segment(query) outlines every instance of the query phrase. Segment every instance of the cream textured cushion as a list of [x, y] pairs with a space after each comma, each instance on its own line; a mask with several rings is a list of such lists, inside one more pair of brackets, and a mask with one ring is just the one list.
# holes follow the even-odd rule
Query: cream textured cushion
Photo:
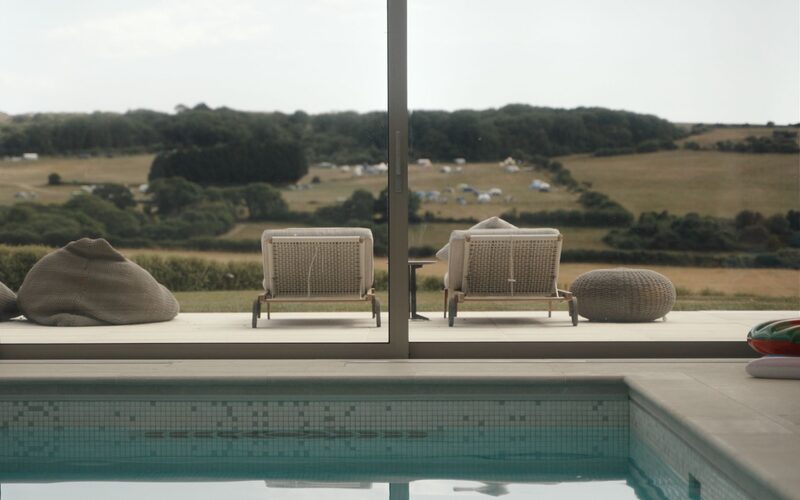
[[29, 320], [43, 325], [58, 326], [80, 326], [117, 325], [166, 321], [176, 317], [180, 307], [172, 293], [154, 279], [148, 272], [119, 253], [104, 238], [95, 240], [83, 238], [45, 256], [30, 269], [18, 293], [18, 305], [20, 310]]
[[274, 277], [273, 263], [269, 257], [268, 246], [269, 239], [273, 237], [285, 237], [289, 236], [298, 237], [358, 237], [363, 238], [363, 259], [360, 263], [360, 272], [364, 279], [364, 289], [361, 294], [372, 287], [374, 281], [373, 236], [371, 230], [367, 228], [349, 227], [338, 228], [334, 227], [324, 227], [322, 228], [293, 228], [269, 230], [263, 231], [261, 241], [263, 265], [265, 276], [263, 285], [266, 292], [274, 292], [269, 288], [270, 277]]
[[495, 235], [499, 236], [508, 235], [532, 235], [557, 236], [561, 233], [556, 229], [548, 228], [536, 228], [532, 229], [520, 228], [515, 228], [511, 229], [482, 229], [456, 230], [451, 233], [449, 245], [450, 249], [446, 288], [453, 290], [462, 290], [464, 255], [464, 243], [467, 235]]
[[[480, 222], [469, 228], [469, 230], [484, 229], [511, 229], [516, 228], [516, 226], [496, 216], [494, 216]], [[449, 250], [450, 244], [448, 243], [436, 253], [436, 257], [440, 260], [449, 260]]]
[[17, 295], [4, 284], [0, 282], [0, 321], [5, 321], [20, 315], [17, 305]]

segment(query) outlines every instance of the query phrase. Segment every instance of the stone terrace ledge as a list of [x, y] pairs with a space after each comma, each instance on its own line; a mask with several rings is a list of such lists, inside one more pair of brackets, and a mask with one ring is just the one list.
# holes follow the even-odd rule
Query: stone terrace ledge
[[[602, 358], [753, 357], [757, 355], [746, 345], [746, 334], [753, 325], [767, 320], [798, 316], [798, 311], [717, 311], [671, 312], [666, 321], [659, 320], [648, 323], [599, 323], [582, 320], [577, 327], [573, 327], [565, 311], [555, 311], [550, 319], [544, 311], [529, 312], [463, 312], [451, 329], [439, 311], [424, 313], [432, 320], [409, 322], [409, 358]], [[387, 320], [382, 328], [376, 328], [368, 312], [328, 313], [275, 313], [270, 321], [263, 315], [258, 329], [251, 329], [249, 313], [185, 313], [168, 322], [137, 325], [59, 328], [36, 325], [24, 320], [0, 323], [0, 359], [19, 358], [242, 358], [375, 357], [350, 354], [289, 356], [278, 354], [269, 344], [298, 345], [318, 343], [364, 345], [386, 343], [388, 338]]]
[[[262, 316], [257, 330], [250, 327], [250, 313], [183, 313], [170, 322], [120, 326], [70, 327], [47, 327], [20, 320], [0, 323], [0, 346], [17, 344], [146, 343], [281, 343], [310, 343], [387, 342], [388, 328], [376, 328], [368, 312], [329, 313], [273, 313], [271, 321]], [[797, 316], [799, 311], [717, 311], [671, 312], [665, 321], [659, 320], [648, 323], [599, 323], [582, 320], [576, 328], [572, 326], [565, 311], [555, 311], [550, 319], [545, 311], [530, 312], [465, 312], [460, 314], [454, 327], [450, 328], [439, 311], [425, 313], [432, 321], [412, 321], [409, 325], [410, 341], [423, 343], [444, 342], [614, 342], [628, 341], [649, 342], [743, 342], [749, 329], [758, 322]]]

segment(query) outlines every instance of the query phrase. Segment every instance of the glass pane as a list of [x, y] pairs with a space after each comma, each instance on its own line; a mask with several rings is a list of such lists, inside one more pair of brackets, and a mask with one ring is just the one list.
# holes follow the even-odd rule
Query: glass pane
[[[679, 340], [706, 334], [723, 340], [742, 340], [742, 325], [794, 314], [800, 306], [800, 227], [798, 135], [800, 124], [800, 29], [797, 2], [735, 2], [722, 11], [717, 3], [675, 2], [648, 3], [571, 1], [550, 3], [503, 0], [497, 2], [409, 1], [410, 185], [418, 199], [409, 216], [411, 254], [430, 259], [450, 241], [450, 253], [418, 270], [417, 308], [437, 321], [413, 323], [412, 340], [610, 340], [624, 337], [622, 327], [601, 330], [585, 320], [650, 322], [670, 313], [671, 322], [652, 333]], [[551, 228], [563, 237], [560, 259], [554, 269], [534, 243], [516, 228], [465, 245], [461, 231], [495, 216], [519, 228]], [[569, 300], [534, 300], [568, 298], [570, 289], [576, 293], [581, 328], [573, 329]], [[688, 327], [705, 322], [698, 310], [721, 310], [709, 329]], [[453, 331], [441, 327], [449, 307], [446, 300], [457, 301]], [[546, 276], [550, 285], [537, 288], [535, 276]], [[447, 300], [441, 291], [445, 277], [450, 281]], [[605, 271], [623, 266], [649, 271]], [[488, 220], [489, 227], [497, 228], [502, 222]], [[458, 242], [454, 261], [453, 237]]]
[[[282, 2], [126, 2], [102, 3], [86, 0], [65, 5], [46, 1], [4, 3], [0, 43], [7, 68], [0, 80], [0, 95], [5, 96], [0, 122], [0, 245], [18, 266], [1, 266], [0, 279], [23, 297], [32, 293], [20, 288], [26, 272], [38, 258], [80, 238], [103, 238], [173, 292], [182, 312], [176, 321], [189, 321], [193, 312], [242, 313], [236, 316], [208, 316], [201, 323], [216, 322], [214, 334], [198, 339], [196, 329], [173, 327], [179, 340], [301, 342], [388, 342], [385, 192], [387, 184], [387, 104], [386, 5], [362, 0]], [[90, 323], [89, 316], [101, 324], [169, 319], [176, 309], [155, 313], [163, 305], [131, 300], [137, 292], [113, 275], [113, 293], [103, 293], [90, 276], [91, 300], [65, 321], [55, 296], [47, 299], [49, 309], [38, 313], [28, 300], [21, 300], [28, 318], [41, 324]], [[63, 295], [75, 281], [65, 265], [63, 275], [33, 275], [39, 290], [58, 289], [54, 280], [64, 280]], [[254, 300], [261, 295], [258, 331], [250, 331]], [[375, 314], [382, 303], [382, 326]]]

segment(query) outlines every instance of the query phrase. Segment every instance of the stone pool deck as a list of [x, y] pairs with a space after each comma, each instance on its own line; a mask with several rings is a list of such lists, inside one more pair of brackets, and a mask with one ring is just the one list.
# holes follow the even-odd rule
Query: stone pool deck
[[568, 382], [577, 383], [590, 379], [625, 382], [633, 399], [645, 405], [718, 469], [758, 498], [800, 498], [800, 476], [797, 472], [797, 459], [800, 454], [800, 381], [753, 379], [744, 370], [746, 360], [609, 360], [568, 360], [221, 360], [93, 361], [71, 360], [58, 361], [12, 360], [0, 361], [0, 387], [6, 393], [23, 391], [27, 383], [59, 395], [63, 383], [90, 388], [99, 386], [113, 391], [114, 384], [142, 382], [152, 387], [164, 382], [209, 382], [222, 384], [246, 382], [268, 393], [281, 382], [301, 382], [320, 388], [336, 380], [355, 381], [402, 382], [408, 383], [497, 380], [553, 385], [554, 390]]

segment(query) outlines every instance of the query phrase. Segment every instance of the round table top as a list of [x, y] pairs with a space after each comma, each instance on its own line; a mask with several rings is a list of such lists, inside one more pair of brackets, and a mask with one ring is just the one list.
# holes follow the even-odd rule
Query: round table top
[[408, 261], [408, 265], [411, 266], [411, 265], [418, 266], [422, 266], [430, 264], [434, 264], [438, 262], [439, 261], [433, 260], [423, 260], [409, 259]]

